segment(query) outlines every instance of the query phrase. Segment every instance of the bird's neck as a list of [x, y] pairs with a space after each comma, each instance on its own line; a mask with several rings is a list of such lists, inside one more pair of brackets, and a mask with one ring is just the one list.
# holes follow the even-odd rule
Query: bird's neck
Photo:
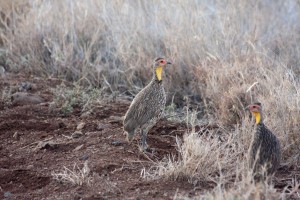
[[162, 82], [162, 77], [163, 67], [161, 66], [159, 66], [154, 69], [153, 78], [154, 80], [160, 82], [158, 83]]
[[253, 114], [255, 118], [256, 124], [258, 124], [262, 123], [262, 117], [260, 112], [253, 112]]

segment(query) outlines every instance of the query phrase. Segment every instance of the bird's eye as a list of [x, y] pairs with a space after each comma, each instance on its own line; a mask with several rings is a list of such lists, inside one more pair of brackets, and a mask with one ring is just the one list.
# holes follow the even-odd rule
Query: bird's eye
[[253, 108], [257, 108], [257, 106], [253, 106]]
[[161, 60], [160, 63], [162, 64], [166, 61], [163, 60]]

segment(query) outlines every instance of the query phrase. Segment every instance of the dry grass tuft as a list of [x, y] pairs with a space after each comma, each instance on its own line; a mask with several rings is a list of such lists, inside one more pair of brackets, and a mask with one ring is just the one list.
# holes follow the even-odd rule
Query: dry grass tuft
[[214, 199], [218, 200], [223, 199], [246, 199], [244, 200], [251, 199], [276, 199], [281, 194], [276, 192], [276, 190], [273, 185], [270, 185], [266, 182], [259, 184], [255, 184], [251, 182], [251, 179], [244, 179], [243, 181], [239, 181], [234, 183], [234, 185], [231, 189], [227, 190], [223, 187], [219, 185], [211, 192], [202, 196], [200, 196], [204, 199]]
[[269, 184], [267, 180], [263, 182], [258, 184], [254, 184], [251, 176], [248, 174], [241, 179], [242, 180], [237, 180], [233, 183], [232, 187], [228, 189], [219, 184], [211, 191], [203, 195], [200, 195], [200, 199], [212, 199], [216, 200], [227, 199], [231, 200], [238, 199], [242, 199], [246, 200], [251, 199], [296, 199], [300, 197], [298, 190], [300, 183], [296, 181], [294, 185], [290, 185], [285, 188], [282, 192], [279, 192], [275, 189], [273, 184]]
[[92, 182], [93, 181], [91, 176], [90, 175], [90, 170], [88, 166], [88, 162], [86, 161], [82, 169], [80, 169], [78, 165], [74, 164], [74, 165], [72, 170], [64, 166], [62, 171], [60, 172], [54, 172], [51, 174], [54, 179], [60, 182], [66, 183], [70, 183], [74, 185], [78, 185], [80, 186], [84, 184], [90, 185]]
[[178, 157], [169, 157], [159, 162], [152, 168], [147, 173], [146, 177], [151, 178], [170, 178], [174, 180], [181, 179], [185, 179], [192, 183], [204, 182], [211, 181], [219, 184], [220, 179], [222, 176], [222, 184], [226, 184], [231, 182], [235, 179], [239, 179], [239, 173], [248, 171], [248, 162], [247, 158], [253, 129], [247, 129], [246, 125], [239, 127], [238, 125], [235, 130], [230, 132], [228, 131], [224, 131], [221, 127], [218, 129], [209, 131], [205, 130], [201, 130], [197, 133], [193, 132], [184, 134], [183, 141], [177, 140]]

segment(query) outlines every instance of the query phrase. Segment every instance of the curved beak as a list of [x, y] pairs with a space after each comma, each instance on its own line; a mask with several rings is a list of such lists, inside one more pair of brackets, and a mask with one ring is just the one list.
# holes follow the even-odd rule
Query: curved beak
[[167, 64], [169, 65], [173, 64], [169, 61], [167, 61]]

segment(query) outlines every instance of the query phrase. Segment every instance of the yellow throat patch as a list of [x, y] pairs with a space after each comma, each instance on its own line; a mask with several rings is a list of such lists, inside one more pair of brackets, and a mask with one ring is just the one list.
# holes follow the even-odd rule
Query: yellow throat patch
[[253, 112], [254, 118], [255, 116], [256, 124], [258, 124], [260, 122], [261, 118], [261, 114], [258, 112]]
[[162, 66], [158, 66], [156, 69], [156, 75], [158, 80], [161, 81], [162, 79], [162, 75], [163, 67]]

